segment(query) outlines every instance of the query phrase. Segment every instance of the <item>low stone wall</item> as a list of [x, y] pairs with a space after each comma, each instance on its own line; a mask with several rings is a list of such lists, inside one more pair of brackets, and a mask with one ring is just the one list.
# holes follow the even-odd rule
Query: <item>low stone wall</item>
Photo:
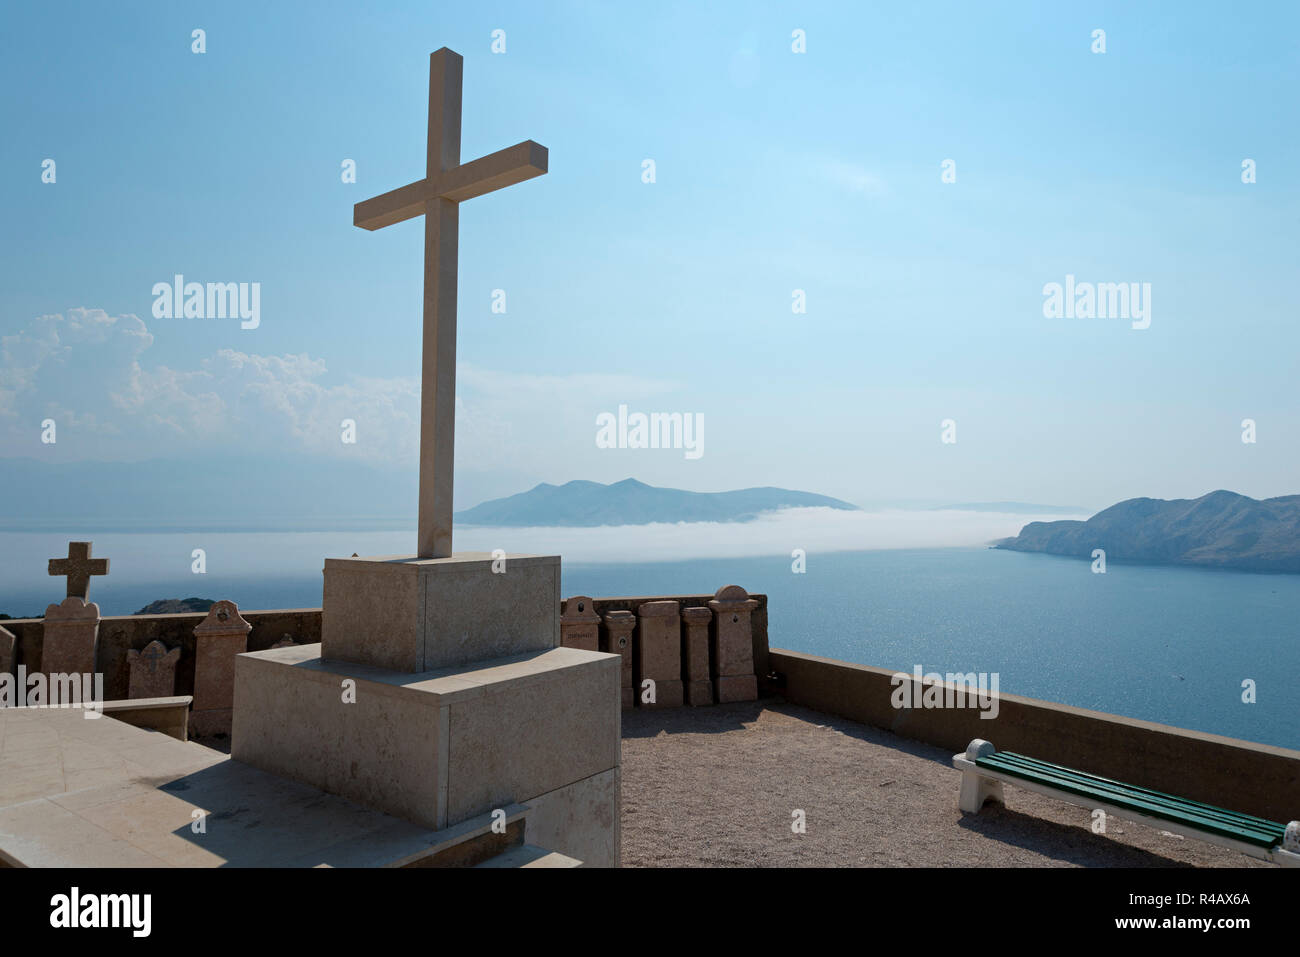
[[[1014, 751], [1118, 780], [1281, 822], [1300, 819], [1300, 752], [1002, 693], [996, 718], [984, 719], [975, 708], [895, 708], [892, 704], [894, 671], [774, 648], [767, 657], [774, 676], [764, 687], [790, 702], [871, 725], [958, 753], [974, 738], [988, 739], [1000, 750]], [[957, 801], [957, 785], [954, 778], [952, 800]], [[919, 700], [919, 689], [914, 687], [913, 701]]]
[[102, 709], [105, 715], [134, 726], [161, 732], [182, 741], [188, 740], [188, 726], [189, 710], [193, 700], [190, 695], [161, 698], [148, 698], [108, 701], [104, 702]]
[[[104, 693], [107, 700], [129, 698], [128, 650], [143, 651], [149, 643], [157, 639], [170, 649], [180, 647], [181, 655], [177, 665], [174, 695], [194, 694], [195, 648], [194, 629], [206, 618], [206, 612], [156, 615], [108, 616], [100, 620], [96, 658], [98, 670], [104, 674]], [[300, 645], [321, 642], [321, 608], [241, 611], [241, 616], [253, 626], [248, 636], [247, 651], [262, 651], [287, 638]], [[30, 672], [39, 670], [43, 647], [44, 619], [12, 619], [0, 623], [17, 637], [15, 665], [25, 665]], [[627, 610], [635, 614], [640, 605], [650, 601], [676, 600], [684, 607], [706, 607], [714, 594], [679, 596], [645, 596], [592, 599], [596, 612], [602, 616], [609, 610]], [[758, 603], [751, 617], [755, 672], [760, 676], [765, 674], [768, 648], [767, 597], [761, 594], [748, 596]]]
[[[102, 617], [98, 631], [97, 667], [104, 675], [104, 692], [106, 699], [127, 699], [129, 691], [128, 650], [142, 651], [152, 640], [159, 640], [169, 648], [181, 647], [182, 651], [177, 667], [174, 694], [192, 696], [194, 688], [195, 642], [194, 629], [206, 618], [206, 613], [175, 614]], [[317, 608], [240, 612], [253, 628], [248, 637], [248, 651], [263, 651], [286, 637], [300, 645], [320, 642], [321, 610]], [[43, 646], [43, 619], [14, 619], [0, 623], [16, 636], [16, 665], [23, 664], [31, 671], [39, 670]]]

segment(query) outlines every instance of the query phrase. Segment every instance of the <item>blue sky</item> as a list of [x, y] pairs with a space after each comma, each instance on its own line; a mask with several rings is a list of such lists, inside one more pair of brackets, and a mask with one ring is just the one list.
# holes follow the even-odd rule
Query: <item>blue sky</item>
[[[1099, 507], [1130, 496], [1192, 497], [1222, 486], [1259, 497], [1300, 492], [1294, 268], [1298, 260], [1297, 7], [1176, 4], [426, 4], [31, 4], [7, 7], [0, 37], [0, 244], [0, 454], [58, 462], [196, 455], [215, 444], [271, 460], [353, 458], [387, 469], [414, 469], [423, 226], [418, 219], [372, 233], [352, 227], [352, 204], [423, 176], [429, 52], [445, 44], [465, 56], [463, 161], [530, 138], [549, 147], [548, 175], [463, 204], [460, 236], [458, 506], [542, 481], [625, 478], [700, 490], [781, 484], [867, 503], [1015, 500]], [[190, 280], [261, 282], [261, 323], [152, 318], [152, 286], [178, 272]], [[597, 449], [595, 417], [616, 407], [703, 415], [706, 451]], [[1078, 281], [1151, 283], [1151, 323], [1043, 317], [1043, 285]], [[339, 443], [342, 417], [358, 420], [358, 443]], [[40, 443], [40, 420], [60, 422], [57, 445]], [[1241, 419], [1257, 420], [1258, 443], [1241, 443]], [[356, 160], [357, 183], [340, 182], [342, 160]], [[207, 53], [191, 53], [192, 29], [205, 29]], [[495, 288], [507, 292], [507, 314], [490, 312]], [[43, 159], [57, 161], [57, 182], [41, 183]], [[1256, 160], [1258, 182], [1241, 182], [1243, 159]], [[807, 313], [791, 313], [792, 290], [806, 291]], [[957, 443], [939, 441], [946, 418], [957, 421]], [[791, 52], [792, 30], [806, 31], [807, 53]], [[656, 182], [642, 183], [642, 160], [655, 160]], [[505, 30], [506, 53], [490, 52], [495, 29]], [[1106, 30], [1106, 53], [1090, 52], [1097, 28]], [[940, 181], [946, 159], [955, 161], [956, 182]]]

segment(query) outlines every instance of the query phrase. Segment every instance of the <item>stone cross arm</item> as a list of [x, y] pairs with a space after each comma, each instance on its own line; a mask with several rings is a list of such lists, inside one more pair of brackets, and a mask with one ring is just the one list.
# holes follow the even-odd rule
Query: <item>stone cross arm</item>
[[461, 202], [545, 174], [548, 170], [548, 149], [530, 139], [515, 145], [361, 202], [354, 205], [354, 226], [374, 230], [413, 218], [424, 213], [428, 201], [440, 198]]

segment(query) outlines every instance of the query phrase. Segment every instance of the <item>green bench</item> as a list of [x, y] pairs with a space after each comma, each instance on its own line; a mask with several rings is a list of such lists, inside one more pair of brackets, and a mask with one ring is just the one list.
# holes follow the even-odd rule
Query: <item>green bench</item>
[[998, 752], [990, 742], [975, 738], [963, 754], [954, 755], [952, 765], [963, 772], [959, 802], [962, 812], [978, 813], [989, 799], [1003, 804], [1002, 786], [1004, 782], [1090, 809], [1101, 809], [1105, 814], [1142, 823], [1174, 833], [1235, 849], [1249, 856], [1292, 867], [1300, 867], [1300, 820], [1283, 824], [1094, 775], [1012, 752]]

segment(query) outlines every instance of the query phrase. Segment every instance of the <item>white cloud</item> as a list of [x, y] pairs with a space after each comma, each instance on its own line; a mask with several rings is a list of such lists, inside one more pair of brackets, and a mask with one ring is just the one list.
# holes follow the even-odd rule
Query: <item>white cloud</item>
[[[186, 369], [149, 364], [147, 352], [154, 341], [143, 320], [133, 315], [110, 316], [102, 310], [78, 308], [61, 315], [41, 316], [16, 333], [0, 338], [0, 446], [4, 455], [66, 455], [74, 458], [126, 460], [194, 454], [206, 449], [230, 449], [245, 454], [292, 451], [362, 460], [379, 465], [414, 467], [418, 459], [419, 379], [411, 377], [378, 378], [352, 377], [333, 383], [325, 359], [304, 354], [272, 356], [223, 349]], [[575, 452], [594, 445], [596, 411], [677, 388], [673, 382], [615, 374], [514, 374], [462, 364], [458, 366], [457, 417], [457, 462], [481, 471], [499, 467], [541, 473], [563, 468]], [[39, 445], [39, 422], [53, 417], [60, 431], [57, 449]], [[342, 444], [342, 421], [356, 421], [357, 444]]]
[[634, 526], [586, 528], [496, 528], [457, 526], [457, 547], [469, 550], [505, 549], [510, 552], [561, 554], [570, 562], [646, 562], [791, 554], [798, 547], [811, 556], [826, 552], [977, 546], [1017, 534], [1026, 523], [1082, 516], [1016, 514], [952, 510], [930, 511], [902, 510], [848, 511], [825, 508], [790, 508], [764, 514], [746, 523], [662, 523]]

